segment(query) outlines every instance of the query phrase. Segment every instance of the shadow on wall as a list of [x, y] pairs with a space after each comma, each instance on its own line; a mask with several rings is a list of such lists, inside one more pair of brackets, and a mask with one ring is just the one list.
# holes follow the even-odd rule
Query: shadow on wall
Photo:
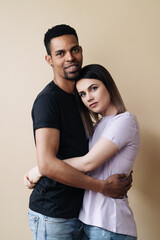
[[136, 172], [135, 174], [136, 178], [134, 179], [135, 185], [134, 185], [137, 190], [142, 193], [144, 197], [148, 200], [152, 202], [152, 206], [154, 207], [153, 204], [154, 202], [158, 206], [160, 202], [160, 135], [158, 136], [157, 136], [152, 133], [143, 130], [142, 132], [141, 130], [141, 146], [139, 154], [137, 158], [135, 166], [136, 168]]

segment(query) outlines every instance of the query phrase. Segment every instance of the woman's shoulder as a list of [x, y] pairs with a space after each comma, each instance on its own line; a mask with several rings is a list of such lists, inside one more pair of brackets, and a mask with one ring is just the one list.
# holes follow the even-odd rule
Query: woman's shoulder
[[114, 127], [119, 127], [126, 130], [129, 129], [134, 129], [132, 128], [139, 129], [139, 124], [135, 115], [127, 111], [126, 112], [119, 114], [115, 115], [111, 118], [110, 119], [107, 125], [105, 126], [107, 127], [111, 127], [116, 128]]
[[119, 121], [132, 122], [136, 122], [137, 124], [137, 117], [133, 114], [127, 111], [126, 112], [119, 114], [115, 115], [112, 119], [114, 121]]
[[115, 119], [119, 118], [130, 119], [134, 119], [137, 117], [135, 115], [127, 111], [124, 112], [119, 114], [118, 114], [114, 116]]

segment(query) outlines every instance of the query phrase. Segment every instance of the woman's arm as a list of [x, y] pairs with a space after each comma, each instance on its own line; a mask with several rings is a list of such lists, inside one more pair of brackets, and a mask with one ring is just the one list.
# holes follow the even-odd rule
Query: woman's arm
[[89, 172], [94, 170], [105, 162], [118, 151], [118, 148], [114, 143], [107, 139], [102, 137], [97, 142], [91, 149], [87, 154], [81, 157], [78, 157], [64, 160], [66, 163], [79, 170], [83, 172]]
[[27, 188], [31, 189], [35, 187], [36, 183], [39, 181], [42, 176], [39, 171], [38, 166], [35, 167], [31, 169], [26, 173], [25, 172], [24, 179], [24, 184], [25, 184]]

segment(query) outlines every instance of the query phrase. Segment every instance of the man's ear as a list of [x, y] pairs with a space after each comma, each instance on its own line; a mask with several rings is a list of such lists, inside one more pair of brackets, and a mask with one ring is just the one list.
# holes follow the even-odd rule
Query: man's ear
[[79, 46], [81, 50], [82, 53], [83, 51], [83, 50], [81, 46]]
[[45, 59], [50, 66], [53, 66], [52, 59], [53, 58], [49, 55], [47, 55], [46, 54]]

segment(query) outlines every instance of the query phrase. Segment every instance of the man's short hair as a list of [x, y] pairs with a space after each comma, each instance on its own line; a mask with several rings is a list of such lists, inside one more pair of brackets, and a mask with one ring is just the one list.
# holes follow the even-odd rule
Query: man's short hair
[[44, 44], [48, 55], [51, 55], [50, 44], [51, 40], [54, 38], [65, 35], [74, 35], [76, 38], [78, 42], [78, 37], [76, 32], [74, 28], [73, 28], [68, 25], [64, 24], [59, 24], [61, 25], [57, 25], [48, 30], [45, 34], [44, 39]]

